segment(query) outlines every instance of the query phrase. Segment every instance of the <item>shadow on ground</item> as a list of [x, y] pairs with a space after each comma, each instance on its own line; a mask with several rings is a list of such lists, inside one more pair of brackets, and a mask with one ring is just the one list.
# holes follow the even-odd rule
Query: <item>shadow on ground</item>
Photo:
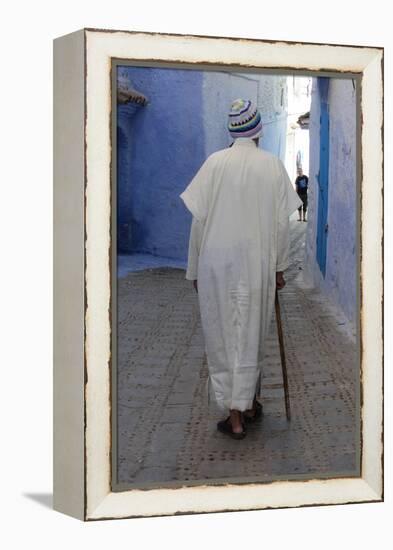
[[49, 493], [24, 493], [23, 496], [32, 500], [47, 508], [53, 508], [53, 494]]

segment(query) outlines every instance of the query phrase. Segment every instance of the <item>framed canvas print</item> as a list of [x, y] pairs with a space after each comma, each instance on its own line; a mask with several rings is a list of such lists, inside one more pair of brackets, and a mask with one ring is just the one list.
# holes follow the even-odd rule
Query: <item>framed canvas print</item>
[[381, 501], [383, 497], [383, 256], [383, 48], [83, 29], [54, 41], [54, 276], [54, 509], [85, 520]]

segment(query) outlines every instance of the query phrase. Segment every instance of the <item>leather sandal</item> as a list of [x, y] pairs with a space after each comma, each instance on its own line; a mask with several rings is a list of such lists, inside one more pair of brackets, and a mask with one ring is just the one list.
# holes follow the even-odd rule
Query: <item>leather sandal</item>
[[257, 401], [256, 400], [255, 411], [254, 415], [250, 416], [246, 414], [243, 413], [243, 417], [246, 423], [253, 423], [260, 419], [263, 415], [263, 409], [262, 404]]
[[228, 416], [225, 420], [219, 421], [217, 424], [217, 429], [221, 432], [237, 440], [243, 439], [246, 435], [246, 430], [244, 424], [242, 424], [242, 432], [233, 432], [232, 427], [230, 420], [230, 416]]

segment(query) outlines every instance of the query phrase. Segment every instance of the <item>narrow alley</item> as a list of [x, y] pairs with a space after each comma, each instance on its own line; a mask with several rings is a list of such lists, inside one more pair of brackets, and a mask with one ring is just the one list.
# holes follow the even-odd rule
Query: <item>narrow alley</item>
[[207, 369], [197, 296], [182, 269], [160, 268], [130, 273], [118, 280], [118, 342], [117, 459], [119, 487], [176, 484], [199, 482], [216, 482], [308, 478], [358, 475], [359, 455], [359, 362], [355, 336], [345, 319], [336, 312], [318, 291], [307, 286], [303, 280], [303, 264], [305, 224], [291, 221], [291, 267], [286, 273], [287, 286], [279, 293], [286, 351], [292, 415], [291, 422], [286, 421], [280, 359], [275, 319], [273, 318], [267, 346], [260, 400], [263, 404], [264, 415], [261, 421], [249, 426], [245, 440], [235, 441], [217, 431], [216, 424], [223, 416], [212, 401], [208, 404], [207, 389]]

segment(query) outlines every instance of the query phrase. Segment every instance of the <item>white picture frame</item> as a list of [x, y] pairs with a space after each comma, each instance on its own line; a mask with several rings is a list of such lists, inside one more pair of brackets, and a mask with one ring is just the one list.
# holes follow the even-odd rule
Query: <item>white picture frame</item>
[[[83, 520], [90, 520], [240, 510], [381, 501], [383, 497], [383, 198], [383, 48], [176, 35], [84, 29], [54, 40], [54, 185], [55, 193], [54, 271], [55, 277], [54, 382], [54, 509]], [[296, 71], [361, 74], [361, 206], [360, 234], [361, 248], [360, 328], [361, 348], [361, 475], [357, 478], [340, 478], [237, 484], [218, 486], [203, 485], [175, 488], [135, 489], [115, 492], [111, 490], [111, 207], [111, 68], [113, 59], [174, 63], [210, 64]]]

